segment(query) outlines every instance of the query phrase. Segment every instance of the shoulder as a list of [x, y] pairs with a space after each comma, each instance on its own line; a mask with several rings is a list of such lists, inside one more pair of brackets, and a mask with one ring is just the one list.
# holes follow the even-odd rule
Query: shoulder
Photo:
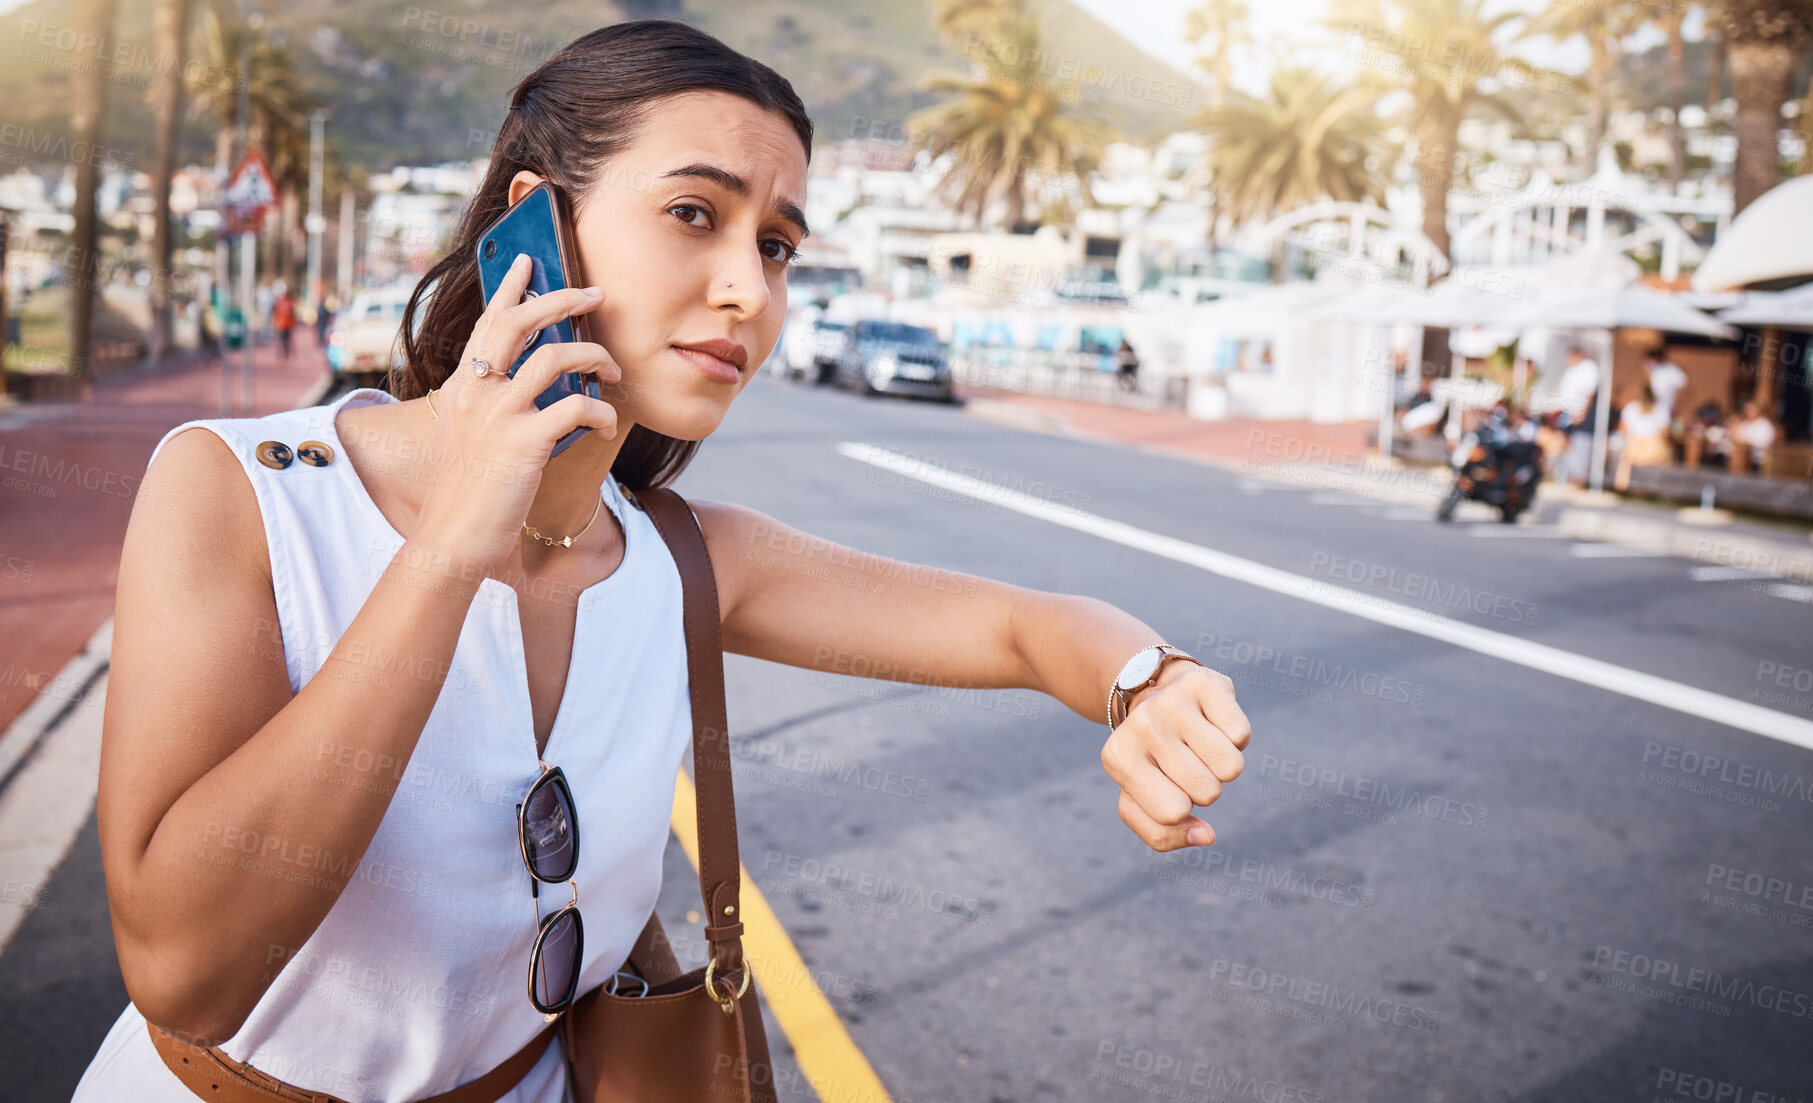
[[728, 620], [757, 573], [754, 569], [772, 561], [776, 553], [789, 550], [799, 551], [815, 538], [763, 512], [737, 504], [689, 498], [688, 502], [700, 524], [720, 594], [721, 619]]
[[[219, 433], [203, 423], [176, 431], [160, 444], [141, 483], [128, 527], [128, 554], [133, 544], [160, 557], [219, 565], [223, 559], [259, 566], [268, 575], [268, 559], [263, 552], [263, 525], [255, 493], [243, 463], [231, 444]], [[143, 547], [146, 538], [156, 540], [156, 547]]]

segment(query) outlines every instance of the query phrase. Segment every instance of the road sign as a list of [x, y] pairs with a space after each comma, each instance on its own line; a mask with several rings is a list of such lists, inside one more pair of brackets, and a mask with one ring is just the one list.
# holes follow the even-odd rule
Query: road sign
[[266, 211], [278, 202], [278, 191], [273, 174], [261, 153], [255, 149], [249, 149], [232, 176], [223, 197], [227, 227], [230, 232], [258, 232], [261, 228]]

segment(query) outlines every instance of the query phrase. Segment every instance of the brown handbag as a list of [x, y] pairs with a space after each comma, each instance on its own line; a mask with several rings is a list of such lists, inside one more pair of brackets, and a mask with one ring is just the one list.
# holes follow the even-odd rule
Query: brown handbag
[[721, 632], [715, 579], [698, 520], [681, 496], [666, 487], [624, 493], [649, 516], [669, 548], [681, 577], [692, 718], [700, 883], [708, 951], [707, 965], [682, 974], [657, 916], [652, 914], [629, 957], [628, 966], [649, 984], [644, 995], [613, 994], [602, 985], [578, 997], [559, 1023], [576, 1103], [776, 1103], [773, 1072], [760, 1007], [741, 945], [740, 873], [724, 689]]
[[[494, 1103], [518, 1084], [558, 1032], [565, 1050], [575, 1103], [778, 1103], [761, 1011], [741, 944], [740, 874], [724, 692], [721, 634], [715, 580], [698, 520], [678, 493], [666, 488], [630, 492], [624, 496], [649, 516], [671, 551], [682, 581], [683, 615], [692, 710], [700, 881], [709, 957], [706, 965], [682, 974], [659, 918], [652, 912], [628, 959], [628, 970], [648, 982], [645, 995], [614, 995], [601, 986], [584, 994], [510, 1058], [484, 1075], [423, 1103]], [[217, 1046], [194, 1046], [147, 1023], [154, 1045], [163, 1061], [196, 1096], [218, 1103], [344, 1103], [337, 1096], [296, 1087], [229, 1057]]]

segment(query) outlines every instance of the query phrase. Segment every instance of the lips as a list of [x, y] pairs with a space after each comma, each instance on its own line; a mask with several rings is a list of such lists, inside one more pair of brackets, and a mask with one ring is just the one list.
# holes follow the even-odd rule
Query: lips
[[739, 372], [747, 365], [748, 353], [744, 345], [725, 339], [716, 339], [709, 341], [683, 344], [677, 343], [674, 347], [700, 352], [731, 363]]

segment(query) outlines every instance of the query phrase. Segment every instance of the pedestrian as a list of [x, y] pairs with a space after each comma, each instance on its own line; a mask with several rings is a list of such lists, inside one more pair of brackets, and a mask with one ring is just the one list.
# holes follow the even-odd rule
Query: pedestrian
[[1669, 434], [1671, 423], [1667, 408], [1661, 403], [1651, 384], [1645, 383], [1637, 399], [1622, 408], [1620, 423], [1623, 441], [1614, 488], [1620, 491], [1627, 489], [1632, 469], [1636, 466], [1667, 466], [1672, 464], [1674, 456]]
[[216, 315], [211, 303], [196, 303], [199, 308], [197, 317], [198, 333], [198, 340], [202, 353], [210, 366], [224, 367], [225, 359], [221, 339], [221, 330], [216, 324]]
[[1139, 367], [1139, 361], [1135, 352], [1127, 338], [1123, 336], [1115, 355], [1119, 384], [1122, 390], [1131, 391], [1137, 389], [1137, 375]]
[[278, 335], [282, 357], [286, 362], [290, 356], [292, 344], [292, 333], [295, 323], [295, 302], [286, 288], [279, 291], [272, 307], [272, 325]]
[[1668, 414], [1672, 422], [1677, 410], [1681, 408], [1682, 394], [1689, 379], [1685, 371], [1667, 358], [1666, 347], [1658, 344], [1649, 348], [1645, 354], [1645, 366], [1647, 381], [1663, 411]]
[[1580, 345], [1574, 344], [1567, 348], [1568, 367], [1563, 372], [1557, 387], [1557, 397], [1561, 406], [1560, 429], [1567, 434], [1568, 444], [1563, 460], [1563, 477], [1575, 486], [1583, 488], [1588, 484], [1594, 427], [1592, 418], [1602, 371], [1594, 360], [1587, 357]]
[[[473, 208], [500, 212], [549, 179], [585, 214], [572, 235], [580, 271], [636, 275], [525, 298], [529, 267], [513, 266], [492, 294], [424, 295], [430, 287], [475, 289], [482, 220], [469, 220], [421, 280], [404, 319], [396, 391], [356, 387], [325, 406], [177, 425], [158, 442], [136, 494], [119, 570], [97, 809], [117, 953], [129, 998], [74, 1091], [73, 1103], [243, 1098], [244, 1073], [196, 1046], [210, 1044], [266, 1081], [266, 1096], [420, 1100], [493, 1075], [471, 1098], [560, 1103], [569, 1084], [554, 1017], [619, 971], [650, 915], [661, 883], [676, 774], [693, 743], [689, 656], [679, 567], [648, 510], [683, 471], [779, 339], [789, 261], [800, 245], [813, 126], [792, 86], [770, 68], [680, 21], [633, 20], [598, 28], [558, 50], [518, 82]], [[956, 586], [899, 585], [895, 561], [842, 548], [739, 504], [692, 501], [722, 602], [705, 613], [708, 678], [721, 640], [742, 654], [820, 671], [909, 672], [936, 684], [1025, 686], [1110, 729], [1071, 766], [1100, 760], [1123, 823], [1158, 852], [1212, 842], [1209, 826], [1192, 813], [1238, 774], [1251, 731], [1226, 678], [1164, 643], [1159, 632], [1107, 603], [965, 575]], [[703, 918], [725, 1000], [750, 965], [716, 948], [739, 937], [745, 916], [731, 906]], [[570, 315], [612, 341], [544, 343], [506, 377], [525, 338]], [[536, 407], [537, 394], [569, 371], [595, 375], [604, 392]], [[736, 886], [735, 860], [704, 872], [717, 902]], [[667, 179], [662, 203], [619, 181]], [[747, 190], [690, 170], [734, 166]], [[676, 1052], [703, 1037], [659, 1038]]]
[[315, 318], [318, 348], [325, 349], [327, 345], [327, 337], [334, 315], [337, 310], [337, 297], [330, 293], [317, 307]]
[[1758, 403], [1747, 399], [1741, 406], [1741, 416], [1734, 419], [1728, 430], [1729, 452], [1733, 471], [1741, 473], [1754, 472], [1767, 474], [1769, 453], [1776, 439], [1776, 428], [1772, 420], [1764, 416]]

